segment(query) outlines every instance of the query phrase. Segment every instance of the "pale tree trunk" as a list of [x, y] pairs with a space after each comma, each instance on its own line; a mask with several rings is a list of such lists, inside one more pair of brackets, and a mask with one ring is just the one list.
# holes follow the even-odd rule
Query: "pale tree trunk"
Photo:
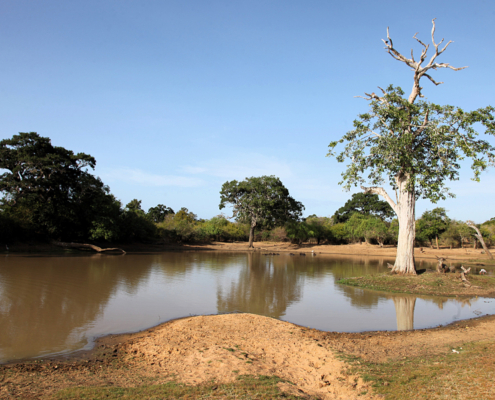
[[439, 250], [438, 237], [437, 235], [436, 238], [436, 249]]
[[249, 248], [253, 248], [254, 234], [255, 229], [256, 225], [256, 221], [253, 219], [251, 223], [249, 237]]
[[388, 202], [397, 215], [399, 224], [399, 231], [396, 260], [393, 268], [391, 272], [399, 274], [405, 274], [416, 275], [414, 255], [415, 229], [415, 192], [408, 189], [409, 176], [401, 173], [399, 173], [396, 178], [398, 201], [396, 205], [384, 189], [380, 187], [360, 187], [367, 193], [372, 193], [380, 195]]
[[396, 259], [392, 272], [403, 274], [409, 274], [416, 275], [414, 255], [415, 227], [415, 197], [414, 192], [408, 191], [406, 187], [408, 179], [404, 177], [398, 177], [396, 180], [398, 184], [399, 192], [399, 201], [397, 205], [397, 213], [399, 224], [399, 236]]
[[397, 330], [414, 330], [414, 313], [416, 297], [404, 297], [394, 296], [393, 299], [396, 311], [397, 323]]
[[470, 227], [476, 231], [476, 233], [475, 235], [482, 245], [483, 249], [484, 249], [486, 254], [488, 255], [490, 259], [494, 259], [493, 255], [491, 253], [485, 243], [481, 233], [474, 223], [475, 222], [470, 221], [466, 221], [466, 224]]

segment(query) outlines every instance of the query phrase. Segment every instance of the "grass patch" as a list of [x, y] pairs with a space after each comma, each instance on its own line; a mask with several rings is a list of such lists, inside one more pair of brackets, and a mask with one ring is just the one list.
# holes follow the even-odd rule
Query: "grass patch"
[[277, 385], [280, 382], [287, 382], [277, 377], [269, 376], [256, 376], [244, 375], [238, 377], [235, 382], [227, 384], [216, 384], [213, 382], [196, 386], [191, 386], [172, 382], [160, 385], [149, 385], [130, 388], [116, 387], [80, 387], [65, 389], [58, 392], [54, 398], [59, 399], [133, 399], [139, 398], [154, 399], [250, 399], [258, 399], [262, 400], [281, 399], [302, 399], [302, 398], [281, 392]]
[[368, 363], [358, 358], [344, 357], [351, 366], [348, 372], [361, 375], [365, 381], [371, 381], [374, 393], [383, 394], [387, 400], [418, 399], [495, 399], [495, 386], [493, 382], [495, 378], [495, 363], [492, 355], [495, 350], [495, 341], [485, 342], [470, 343], [454, 349], [460, 353], [449, 352], [447, 355], [410, 358], [388, 363]]
[[396, 293], [405, 293], [423, 295], [462, 296], [493, 296], [495, 289], [495, 276], [481, 275], [468, 274], [467, 277], [472, 286], [467, 288], [462, 284], [459, 273], [449, 273], [445, 274], [427, 273], [415, 276], [411, 276], [393, 275], [389, 273], [384, 273], [359, 277], [341, 279], [337, 283], [346, 285], [375, 290]]

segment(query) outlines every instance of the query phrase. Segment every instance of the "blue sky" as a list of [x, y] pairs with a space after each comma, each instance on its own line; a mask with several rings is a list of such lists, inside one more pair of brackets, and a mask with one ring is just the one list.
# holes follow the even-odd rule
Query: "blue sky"
[[[408, 67], [392, 59], [382, 47], [388, 25], [396, 48], [408, 56], [412, 47], [418, 55], [420, 48], [412, 38], [414, 34], [429, 43], [432, 18], [437, 18], [436, 38], [455, 41], [438, 60], [458, 67], [468, 65], [466, 71], [433, 70], [434, 79], [446, 83], [436, 87], [428, 81], [422, 82], [426, 99], [439, 104], [452, 104], [468, 110], [494, 104], [495, 82], [493, 78], [495, 23], [494, 1], [347, 1], [147, 1], [43, 1], [3, 0], [0, 4], [0, 139], [7, 138], [17, 133], [32, 131], [51, 138], [54, 145], [93, 155], [98, 162], [95, 172], [124, 204], [137, 197], [145, 210], [160, 203], [177, 210], [184, 206], [205, 219], [218, 214], [219, 192], [224, 181], [262, 175], [278, 175], [295, 198], [306, 206], [306, 214], [331, 215], [354, 193], [344, 192], [338, 184], [344, 166], [325, 156], [328, 144], [352, 128], [353, 119], [368, 108], [365, 100], [353, 97], [393, 84], [400, 86], [408, 93], [412, 85], [412, 74]], [[494, 216], [495, 169], [482, 174], [482, 183], [472, 182], [469, 164], [463, 164], [460, 181], [449, 184], [458, 198], [433, 205], [425, 199], [417, 202], [417, 215], [436, 206], [445, 207], [452, 218], [482, 222]]]

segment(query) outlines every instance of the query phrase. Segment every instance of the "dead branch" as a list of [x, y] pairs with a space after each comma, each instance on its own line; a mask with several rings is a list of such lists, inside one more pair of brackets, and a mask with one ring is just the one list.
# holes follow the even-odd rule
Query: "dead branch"
[[468, 226], [476, 231], [475, 237], [479, 240], [482, 245], [483, 248], [488, 255], [490, 259], [494, 259], [493, 255], [491, 253], [487, 247], [485, 243], [481, 233], [477, 226], [475, 225], [473, 221], [468, 220], [466, 223]]
[[467, 68], [467, 66], [465, 67], [456, 68], [447, 63], [436, 63], [435, 59], [445, 51], [452, 41], [449, 41], [440, 51], [439, 47], [445, 39], [443, 39], [437, 44], [434, 37], [435, 31], [435, 19], [431, 20], [433, 25], [431, 33], [431, 37], [435, 52], [425, 66], [421, 66], [426, 59], [429, 46], [416, 37], [417, 33], [412, 37], [422, 45], [423, 49], [419, 61], [414, 60], [413, 50], [411, 50], [411, 57], [410, 59], [404, 56], [394, 48], [392, 39], [389, 34], [389, 29], [387, 26], [387, 40], [382, 39], [386, 46], [385, 48], [388, 53], [396, 60], [403, 62], [410, 67], [414, 72], [414, 82], [412, 91], [408, 99], [409, 103], [413, 103], [418, 96], [423, 97], [421, 93], [420, 79], [424, 76], [436, 85], [438, 85], [444, 82], [437, 82], [428, 74], [426, 72], [431, 69], [435, 70], [439, 68], [448, 68], [457, 71]]
[[471, 267], [467, 269], [466, 270], [464, 266], [461, 266], [462, 273], [467, 275], [469, 273], [471, 269]]
[[97, 246], [91, 244], [75, 243], [68, 243], [64, 242], [52, 241], [52, 245], [53, 244], [60, 247], [69, 248], [73, 248], [80, 249], [84, 248], [93, 250], [99, 253], [113, 251], [119, 251], [123, 253], [121, 254], [126, 254], [126, 253], [123, 249], [117, 248], [101, 248]]

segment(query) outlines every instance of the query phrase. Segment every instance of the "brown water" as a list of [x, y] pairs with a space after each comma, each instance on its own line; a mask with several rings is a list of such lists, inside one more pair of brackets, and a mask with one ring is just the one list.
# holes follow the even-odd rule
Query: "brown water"
[[56, 256], [11, 254], [0, 257], [0, 362], [17, 359], [65, 353], [91, 347], [95, 338], [106, 334], [137, 331], [171, 319], [192, 315], [240, 312], [260, 314], [327, 331], [349, 332], [353, 331], [406, 329], [430, 327], [487, 313], [495, 313], [495, 303], [490, 299], [476, 299], [462, 302], [445, 298], [432, 298], [386, 294], [339, 285], [334, 282], [343, 277], [386, 271], [386, 259], [371, 259], [367, 257], [338, 257], [266, 256], [256, 253], [167, 252], [157, 254], [119, 255]]

